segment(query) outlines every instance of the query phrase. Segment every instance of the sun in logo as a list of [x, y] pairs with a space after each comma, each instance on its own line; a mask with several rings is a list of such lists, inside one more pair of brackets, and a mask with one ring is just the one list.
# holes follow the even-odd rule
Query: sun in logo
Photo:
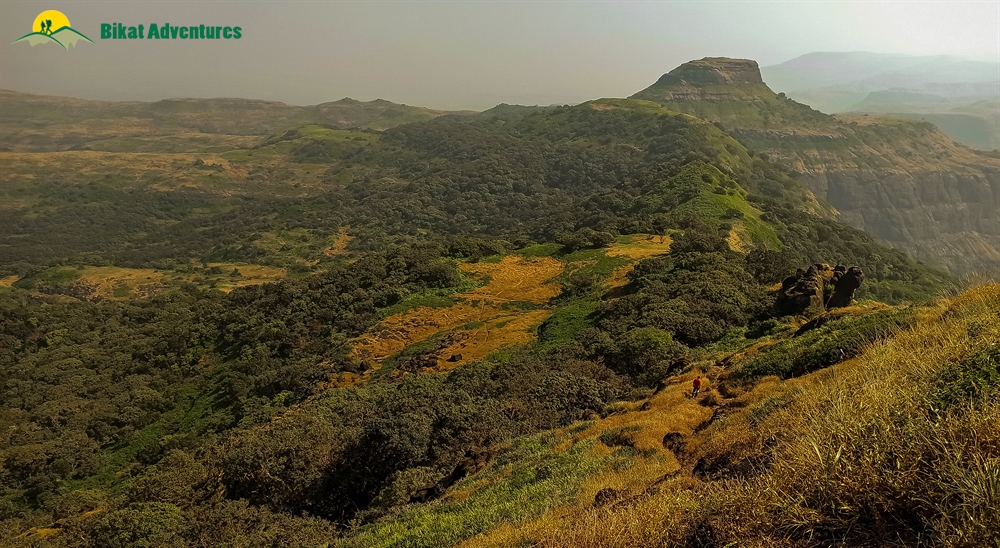
[[47, 10], [42, 12], [36, 17], [32, 26], [32, 32], [17, 39], [13, 43], [26, 41], [32, 46], [40, 44], [53, 42], [67, 49], [82, 40], [93, 43], [87, 36], [72, 28], [69, 18], [61, 12], [56, 10]]

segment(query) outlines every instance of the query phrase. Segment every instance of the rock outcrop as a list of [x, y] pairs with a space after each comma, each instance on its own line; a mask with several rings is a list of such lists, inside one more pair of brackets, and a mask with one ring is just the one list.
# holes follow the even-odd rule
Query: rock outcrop
[[865, 278], [862, 268], [855, 266], [845, 271], [837, 269], [843, 268], [838, 265], [833, 277], [834, 291], [826, 303], [826, 308], [829, 309], [846, 307], [851, 305], [853, 301], [855, 291], [861, 286]]
[[794, 276], [790, 276], [784, 280], [775, 305], [776, 310], [780, 315], [817, 314], [829, 309], [849, 306], [853, 301], [854, 294], [864, 281], [864, 274], [861, 268], [856, 266], [848, 268], [842, 265], [832, 267], [827, 264], [816, 263], [805, 270], [799, 269]]
[[749, 59], [711, 58], [707, 57], [700, 60], [688, 62], [663, 75], [656, 84], [674, 84], [685, 83], [696, 86], [720, 84], [727, 85], [763, 84], [763, 82], [757, 62]]
[[492, 456], [490, 452], [469, 449], [449, 475], [438, 481], [435, 485], [418, 490], [410, 499], [410, 503], [419, 503], [435, 499], [443, 495], [448, 488], [467, 476], [475, 474], [487, 466]]

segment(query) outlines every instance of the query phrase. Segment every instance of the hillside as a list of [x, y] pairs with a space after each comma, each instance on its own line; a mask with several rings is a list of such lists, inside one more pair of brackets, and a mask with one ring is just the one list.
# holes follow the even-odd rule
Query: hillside
[[[954, 280], [836, 221], [836, 212], [780, 166], [705, 120], [640, 99], [600, 99], [569, 107], [503, 108], [474, 116], [439, 116], [386, 129], [339, 128], [309, 120], [222, 147], [198, 134], [179, 132], [137, 150], [21, 150], [0, 152], [0, 535], [11, 546], [299, 546], [546, 542], [582, 523], [578, 510], [600, 491], [609, 510], [679, 467], [686, 456], [664, 446], [664, 433], [695, 451], [694, 428], [711, 436], [717, 409], [756, 409], [760, 398], [832, 365], [834, 348], [843, 346], [852, 358], [929, 318], [967, 318], [965, 309], [935, 316]], [[855, 305], [826, 311], [840, 277], [810, 278], [820, 262], [861, 268]], [[732, 440], [739, 459], [758, 449], [777, 403], [756, 414], [766, 429], [719, 433], [714, 444]], [[970, 353], [994, 336], [987, 310], [963, 323]], [[705, 401], [684, 400], [685, 384], [702, 367], [710, 388]], [[183, 112], [163, 115], [156, 128], [188, 123]], [[801, 286], [814, 290], [801, 308], [793, 293]], [[706, 475], [727, 468], [709, 462]], [[80, 115], [82, 127], [101, 120]], [[993, 459], [991, 445], [977, 453]]]
[[303, 107], [288, 105], [280, 102], [240, 99], [171, 99], [154, 102], [111, 102], [36, 95], [0, 89], [0, 141], [5, 151], [48, 152], [72, 149], [117, 152], [190, 152], [219, 151], [251, 146], [259, 142], [256, 138], [308, 123], [324, 125], [334, 128], [367, 128], [379, 130], [454, 113], [398, 104], [383, 100], [363, 102], [345, 98], [338, 101]]
[[948, 268], [955, 273], [998, 271], [1000, 261], [1000, 161], [957, 144], [929, 123], [871, 116], [829, 116], [773, 92], [764, 84], [754, 61], [713, 58], [684, 64], [632, 97], [651, 101], [716, 122], [745, 146], [786, 164], [821, 199], [840, 212], [839, 220], [866, 231], [893, 247], [907, 251], [923, 261]]
[[[1000, 378], [1000, 333], [995, 312], [1000, 302], [1000, 285], [981, 287], [925, 307], [889, 309], [859, 307], [833, 319], [819, 336], [771, 337], [707, 355], [640, 400], [612, 405], [588, 420], [517, 441], [479, 473], [454, 485], [437, 505], [412, 507], [358, 530], [338, 546], [434, 546], [493, 547], [526, 545], [552, 547], [641, 546], [813, 546], [833, 543], [857, 546], [986, 546], [995, 541], [1000, 522], [996, 488], [1000, 480], [997, 382]], [[860, 345], [845, 362], [784, 381], [771, 366], [777, 358], [849, 329], [850, 322], [869, 328], [894, 317], [908, 320], [887, 330], [888, 337]], [[687, 394], [696, 373], [706, 379], [708, 388], [696, 399]]]

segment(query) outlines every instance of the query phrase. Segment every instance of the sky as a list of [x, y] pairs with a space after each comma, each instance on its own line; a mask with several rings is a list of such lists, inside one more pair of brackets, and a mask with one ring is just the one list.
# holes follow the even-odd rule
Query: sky
[[[814, 51], [866, 51], [923, 55], [949, 55], [1000, 62], [1000, 0], [973, 2], [912, 2], [614, 1], [327, 1], [0, 1], [0, 89], [105, 100], [154, 100], [179, 97], [236, 97], [276, 100], [304, 106], [349, 97], [362, 100], [381, 98], [401, 103], [445, 109], [483, 109], [499, 104], [572, 104], [599, 97], [623, 97], [638, 91], [681, 63], [708, 56], [750, 58], [767, 67]], [[241, 26], [240, 40], [100, 40], [101, 22], [129, 25], [150, 24]], [[36, 16], [46, 9], [58, 10], [97, 44], [82, 43], [66, 51], [55, 44], [10, 43], [31, 31]]]

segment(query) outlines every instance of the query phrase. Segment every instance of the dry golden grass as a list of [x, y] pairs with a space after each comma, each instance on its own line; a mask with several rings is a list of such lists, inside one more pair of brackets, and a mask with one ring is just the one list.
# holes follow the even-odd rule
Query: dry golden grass
[[[627, 243], [615, 243], [606, 252], [608, 256], [618, 256], [638, 260], [668, 253], [673, 240], [667, 235], [661, 236], [655, 235], [637, 234], [631, 236], [631, 241]], [[614, 270], [612, 274], [605, 284], [609, 289], [619, 288], [627, 284], [627, 275], [635, 265], [625, 265]]]
[[435, 308], [423, 307], [386, 318], [368, 332], [357, 339], [352, 350], [352, 356], [360, 360], [366, 360], [378, 363], [413, 344], [427, 339], [438, 332], [452, 330], [472, 322], [497, 317], [505, 312], [497, 306], [487, 305], [481, 302], [473, 303], [465, 301], [446, 308]]
[[467, 263], [460, 265], [461, 269], [478, 277], [489, 277], [489, 283], [461, 296], [471, 300], [484, 299], [491, 301], [527, 301], [543, 305], [561, 292], [561, 286], [552, 280], [565, 269], [565, 263], [552, 258], [545, 257], [528, 259], [520, 256], [511, 255], [503, 258], [499, 263]]
[[[249, 265], [230, 263], [207, 263], [208, 267], [219, 267], [223, 273], [220, 283], [216, 286], [220, 291], [228, 292], [237, 287], [252, 285], [258, 285], [283, 279], [287, 277], [287, 270], [283, 268], [260, 265]], [[235, 269], [240, 273], [240, 277], [232, 278], [227, 276]]]
[[478, 277], [489, 277], [489, 283], [474, 290], [457, 295], [463, 301], [449, 307], [441, 308], [422, 307], [386, 318], [367, 333], [358, 338], [352, 350], [352, 356], [358, 359], [378, 363], [415, 343], [423, 341], [437, 333], [456, 329], [475, 322], [484, 324], [470, 329], [470, 336], [449, 346], [440, 353], [442, 360], [461, 352], [462, 359], [455, 362], [438, 362], [438, 367], [450, 367], [483, 357], [504, 346], [528, 342], [534, 338], [533, 328], [549, 317], [550, 311], [538, 310], [516, 313], [503, 307], [506, 302], [523, 301], [544, 304], [561, 291], [560, 285], [551, 281], [563, 271], [565, 264], [552, 258], [525, 259], [519, 256], [508, 256], [498, 263], [461, 264], [461, 269]]
[[637, 260], [668, 253], [673, 239], [668, 235], [662, 235], [636, 234], [631, 236], [631, 241], [627, 243], [616, 243], [611, 245], [605, 253], [609, 256], [622, 256]]
[[[713, 411], [684, 397], [693, 371], [651, 399], [650, 411], [629, 411], [635, 404], [618, 406], [625, 413], [609, 416], [574, 436], [574, 440], [596, 436], [606, 428], [635, 425], [641, 428], [630, 435], [637, 448], [655, 446], [656, 437], [669, 430], [688, 434], [678, 476], [660, 481], [656, 474], [671, 467], [639, 459], [634, 470], [604, 472], [589, 479], [575, 506], [555, 508], [527, 525], [501, 527], [466, 542], [465, 547], [526, 545], [560, 547], [664, 546], [887, 546], [920, 545], [950, 547], [997, 546], [1000, 515], [1000, 401], [997, 397], [970, 400], [946, 411], [933, 411], [930, 398], [946, 364], [954, 364], [1000, 341], [1000, 284], [985, 285], [925, 308], [918, 315], [918, 327], [872, 345], [857, 357], [815, 373], [784, 382], [774, 376], [760, 379], [744, 393], [727, 402], [711, 389], [704, 400], [720, 402], [721, 419], [694, 433]], [[622, 503], [592, 507], [593, 491], [607, 486], [629, 493]], [[691, 472], [697, 462], [714, 463], [717, 475], [707, 475]], [[703, 378], [726, 374], [721, 368], [711, 368]]]
[[[80, 271], [79, 280], [95, 288], [93, 296], [106, 299], [111, 299], [133, 297], [147, 297], [162, 291], [164, 276], [162, 272], [151, 269], [133, 269], [114, 267], [86, 267]], [[127, 295], [116, 295], [116, 291], [122, 288], [127, 288]]]
[[31, 538], [44, 539], [52, 537], [59, 534], [62, 530], [58, 528], [32, 527], [32, 528], [21, 534], [18, 538]]
[[13, 275], [1, 278], [0, 279], [0, 287], [11, 287], [20, 277]]
[[[608, 510], [594, 507], [595, 496], [603, 489], [615, 489], [620, 506], [631, 509], [638, 501], [648, 499], [651, 486], [669, 481], [668, 477], [677, 473], [682, 466], [672, 453], [663, 447], [663, 437], [670, 432], [679, 432], [687, 436], [712, 416], [712, 410], [689, 397], [690, 382], [694, 376], [692, 372], [649, 399], [648, 410], [640, 410], [644, 402], [631, 402], [620, 404], [615, 413], [572, 435], [564, 442], [553, 449], [557, 452], [568, 450], [573, 444], [600, 437], [602, 433], [623, 429], [630, 445], [640, 452], [633, 465], [626, 469], [607, 468], [588, 478], [580, 488], [576, 498], [579, 504], [558, 506], [531, 522], [515, 525], [506, 524], [460, 544], [464, 548], [503, 547], [530, 544], [540, 538], [548, 538], [553, 531], [560, 531], [568, 524], [592, 523], [595, 515], [602, 515]], [[610, 454], [613, 449], [599, 442], [592, 450], [597, 457]], [[624, 546], [643, 545], [634, 543], [618, 544]], [[566, 428], [556, 434], [566, 436]]]
[[324, 254], [327, 256], [343, 255], [347, 254], [346, 247], [353, 238], [347, 234], [349, 227], [340, 227], [337, 236], [331, 237], [332, 241], [331, 245], [324, 249]]
[[605, 284], [608, 289], [615, 289], [627, 285], [628, 281], [627, 276], [634, 266], [630, 264], [615, 269]]
[[727, 243], [731, 250], [739, 253], [748, 254], [754, 247], [753, 243], [742, 222], [733, 222], [733, 227], [729, 232], [726, 239]]
[[[662, 450], [663, 436], [669, 432], [679, 432], [686, 435], [691, 434], [696, 427], [706, 421], [713, 414], [710, 409], [699, 404], [689, 397], [690, 385], [696, 373], [692, 373], [675, 379], [676, 382], [648, 400], [650, 409], [643, 411], [634, 410], [620, 414], [613, 414], [599, 421], [592, 426], [574, 435], [575, 442], [585, 439], [599, 436], [603, 431], [616, 428], [640, 428], [629, 436], [635, 448], [641, 450]], [[639, 402], [629, 406], [637, 409], [643, 402]]]
[[[485, 322], [485, 325], [471, 329], [468, 336], [444, 348], [440, 354], [437, 370], [442, 371], [451, 369], [458, 365], [483, 359], [500, 348], [531, 342], [535, 337], [535, 329], [551, 315], [551, 310], [531, 310], [514, 315], [498, 317]], [[462, 359], [454, 361], [446, 361], [450, 356], [460, 354]]]

